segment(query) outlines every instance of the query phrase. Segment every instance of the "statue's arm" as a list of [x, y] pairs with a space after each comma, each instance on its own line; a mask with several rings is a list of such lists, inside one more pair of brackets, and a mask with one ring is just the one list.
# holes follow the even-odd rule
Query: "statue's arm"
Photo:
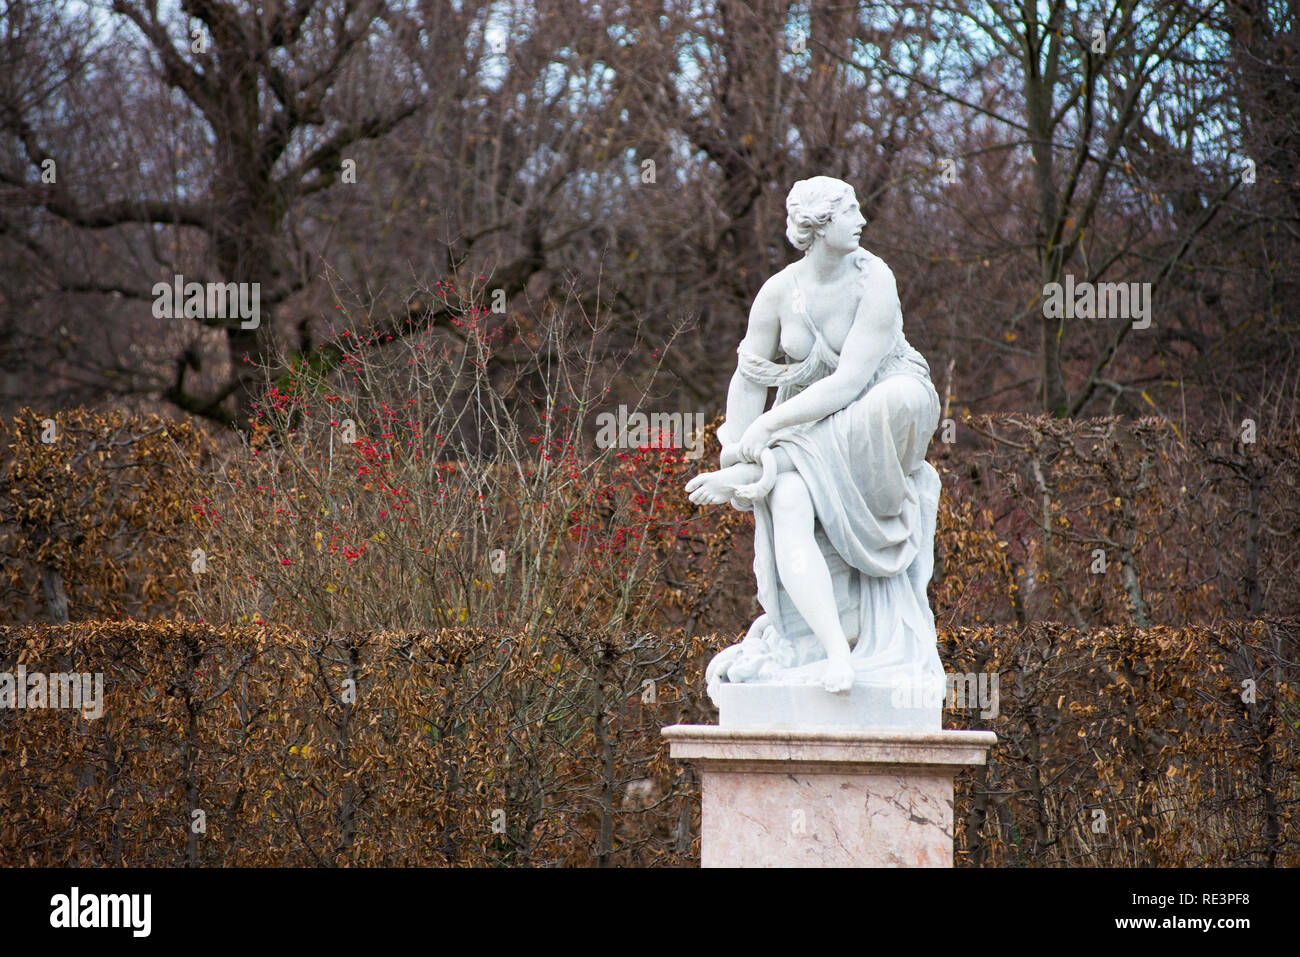
[[[767, 399], [767, 388], [749, 381], [741, 374], [739, 364], [730, 382], [727, 398], [726, 419], [718, 431], [718, 438], [724, 449], [737, 443], [748, 427], [763, 414]], [[741, 342], [742, 349], [756, 356], [770, 360], [775, 358], [780, 335], [779, 298], [775, 275], [764, 284], [751, 307], [746, 335]]]
[[853, 324], [841, 350], [839, 363], [835, 371], [763, 415], [763, 425], [773, 431], [806, 422], [814, 422], [842, 409], [856, 398], [879, 366], [892, 342], [899, 303], [896, 285], [892, 272], [882, 261], [876, 260], [871, 266], [866, 289], [858, 305]]

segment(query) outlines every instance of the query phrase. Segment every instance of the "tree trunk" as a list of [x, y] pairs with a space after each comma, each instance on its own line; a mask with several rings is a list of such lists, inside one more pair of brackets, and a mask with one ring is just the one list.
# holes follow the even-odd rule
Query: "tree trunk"
[[61, 573], [47, 565], [42, 564], [40, 571], [41, 583], [44, 600], [48, 613], [52, 622], [57, 625], [63, 625], [69, 623], [69, 605]]

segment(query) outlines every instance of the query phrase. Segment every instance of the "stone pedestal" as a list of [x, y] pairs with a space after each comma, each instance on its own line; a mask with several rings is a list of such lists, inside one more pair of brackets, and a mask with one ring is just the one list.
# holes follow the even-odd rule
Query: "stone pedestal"
[[845, 729], [783, 729], [679, 725], [663, 728], [672, 757], [689, 762], [699, 773], [702, 785], [702, 867], [811, 867], [952, 866], [953, 778], [961, 768], [982, 764], [997, 735], [984, 731], [904, 731]]
[[847, 694], [828, 694], [817, 684], [721, 683], [708, 690], [719, 711], [719, 726], [726, 728], [818, 728], [936, 733], [942, 730], [943, 683], [929, 689], [928, 701], [920, 692], [901, 694], [897, 687], [855, 682]]

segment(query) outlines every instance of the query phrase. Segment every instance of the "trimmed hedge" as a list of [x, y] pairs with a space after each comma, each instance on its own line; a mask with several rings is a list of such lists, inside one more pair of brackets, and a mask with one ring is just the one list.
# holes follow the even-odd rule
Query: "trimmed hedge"
[[[732, 639], [639, 635], [589, 637], [556, 631], [309, 634], [277, 627], [216, 627], [177, 621], [0, 627], [0, 672], [100, 672], [104, 678], [104, 714], [90, 721], [75, 711], [0, 710], [0, 864], [21, 866], [538, 865], [691, 865], [698, 862], [698, 786], [688, 768], [668, 759], [657, 729], [675, 722], [713, 722], [700, 677], [710, 654]], [[1296, 663], [1300, 628], [1295, 621], [1263, 620], [1196, 627], [1107, 627], [1088, 631], [1052, 624], [940, 630], [940, 652], [949, 671], [997, 676], [997, 713], [982, 719], [975, 707], [948, 712], [946, 727], [990, 727], [1001, 739], [986, 767], [959, 777], [955, 830], [959, 864], [993, 866], [1299, 865]]]

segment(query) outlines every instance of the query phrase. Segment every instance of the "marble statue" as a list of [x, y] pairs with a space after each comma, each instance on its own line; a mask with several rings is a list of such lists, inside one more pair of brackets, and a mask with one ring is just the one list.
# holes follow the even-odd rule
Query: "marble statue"
[[[695, 504], [724, 504], [755, 513], [755, 573], [762, 612], [741, 642], [720, 652], [708, 666], [705, 678], [716, 703], [719, 685], [743, 684], [805, 686], [827, 698], [848, 694], [857, 684], [898, 689], [900, 680], [940, 688], [944, 679], [926, 587], [931, 575], [940, 478], [925, 456], [941, 410], [926, 360], [907, 342], [894, 275], [882, 260], [858, 245], [865, 221], [851, 185], [821, 175], [797, 182], [787, 195], [787, 238], [805, 256], [767, 280], [754, 301], [727, 398], [720, 469], [695, 476], [685, 488]], [[765, 411], [770, 387], [777, 391], [771, 408]]]

